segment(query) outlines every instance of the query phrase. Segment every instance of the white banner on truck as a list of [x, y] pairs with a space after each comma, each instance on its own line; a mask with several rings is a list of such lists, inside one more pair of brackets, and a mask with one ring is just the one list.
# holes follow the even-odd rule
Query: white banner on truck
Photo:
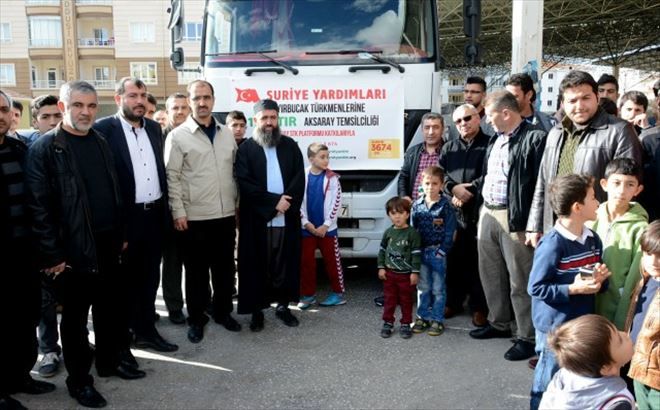
[[[231, 79], [235, 104], [234, 109], [243, 111], [247, 117], [252, 117], [254, 103], [261, 99], [269, 98], [278, 102], [280, 108], [279, 123], [282, 132], [298, 141], [301, 150], [305, 158], [308, 145], [314, 142], [324, 143], [330, 150], [331, 168], [337, 170], [399, 170], [403, 159], [404, 132], [403, 128], [404, 108], [403, 77], [388, 75], [385, 82], [383, 76], [371, 77], [358, 75], [349, 77], [322, 76], [313, 78], [286, 77], [287, 88], [282, 88], [283, 81], [274, 78], [244, 77]], [[248, 118], [248, 126], [252, 127], [252, 118]]]

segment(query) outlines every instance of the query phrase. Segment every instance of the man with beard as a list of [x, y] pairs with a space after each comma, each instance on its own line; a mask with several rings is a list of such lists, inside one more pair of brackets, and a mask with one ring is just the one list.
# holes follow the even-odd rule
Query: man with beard
[[29, 373], [37, 357], [37, 343], [35, 335], [35, 328], [38, 323], [40, 300], [38, 271], [31, 263], [30, 224], [25, 183], [25, 160], [27, 148], [21, 141], [7, 136], [10, 127], [12, 100], [0, 89], [0, 242], [2, 246], [3, 273], [0, 277], [0, 310], [7, 313], [3, 325], [7, 332], [0, 340], [0, 351], [7, 353], [0, 374], [0, 409], [24, 409], [21, 403], [9, 396], [19, 391], [31, 394], [47, 393], [55, 389], [54, 384], [33, 380]]
[[172, 130], [167, 142], [169, 154], [167, 165], [167, 173], [169, 188], [169, 202], [175, 229], [183, 233], [185, 270], [186, 274], [186, 297], [189, 329], [187, 336], [191, 343], [198, 343], [203, 339], [205, 325], [209, 320], [204, 311], [208, 303], [209, 269], [213, 286], [212, 314], [215, 322], [234, 332], [240, 331], [242, 326], [230, 315], [233, 310], [232, 294], [235, 269], [234, 258], [237, 194], [236, 185], [233, 174], [233, 165], [237, 147], [230, 130], [214, 119], [212, 113], [215, 100], [212, 84], [202, 80], [195, 80], [188, 85], [189, 101], [193, 113], [183, 124]]
[[242, 143], [238, 150], [234, 171], [240, 191], [240, 214], [238, 264], [239, 280], [238, 314], [252, 314], [250, 326], [251, 331], [261, 331], [265, 325], [262, 309], [267, 308], [272, 301], [277, 302], [276, 315], [285, 325], [293, 327], [298, 325], [298, 321], [288, 308], [289, 302], [297, 302], [299, 298], [301, 243], [301, 230], [300, 209], [305, 187], [304, 165], [302, 154], [296, 142], [289, 137], [282, 135], [278, 126], [279, 106], [274, 100], [259, 100], [254, 107], [254, 136]]
[[[126, 240], [128, 244], [124, 254], [126, 289], [128, 297], [129, 323], [135, 334], [135, 346], [142, 348], [150, 348], [160, 352], [172, 352], [178, 350], [177, 346], [166, 341], [155, 328], [155, 301], [160, 279], [160, 266], [163, 232], [168, 219], [166, 174], [163, 157], [163, 141], [161, 128], [155, 121], [145, 118], [148, 103], [146, 85], [140, 79], [125, 77], [120, 80], [115, 95], [115, 102], [120, 110], [116, 115], [100, 119], [93, 128], [105, 137], [112, 151], [121, 190], [127, 226]], [[127, 347], [131, 337], [127, 333]], [[126, 303], [121, 301], [118, 305]]]
[[[81, 405], [89, 407], [103, 407], [107, 403], [94, 387], [90, 370], [93, 358], [100, 377], [116, 376], [126, 379], [143, 378], [146, 374], [120, 358], [121, 319], [114, 314], [116, 298], [123, 290], [122, 279], [117, 276], [124, 227], [121, 208], [121, 195], [110, 149], [106, 141], [92, 127], [99, 106], [96, 91], [90, 84], [83, 81], [72, 81], [62, 86], [58, 105], [63, 112], [63, 121], [54, 129], [34, 142], [29, 152], [26, 182], [29, 190], [34, 232], [39, 245], [39, 261], [45, 274], [54, 277], [55, 287], [63, 308], [60, 330], [68, 376], [66, 382], [69, 392]], [[87, 324], [90, 307], [92, 308], [96, 348], [94, 355], [91, 351], [88, 340]]]

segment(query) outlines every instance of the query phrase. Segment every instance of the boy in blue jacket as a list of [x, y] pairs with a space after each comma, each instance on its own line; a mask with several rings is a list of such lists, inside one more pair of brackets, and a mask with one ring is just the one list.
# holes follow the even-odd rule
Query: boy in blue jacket
[[535, 253], [527, 291], [532, 298], [532, 318], [536, 333], [536, 350], [539, 360], [535, 370], [531, 394], [530, 409], [536, 410], [547, 387], [558, 366], [556, 358], [547, 345], [547, 334], [556, 327], [572, 319], [586, 314], [595, 313], [595, 294], [607, 287], [606, 281], [610, 273], [606, 266], [600, 263], [602, 255], [602, 242], [595, 233], [585, 226], [585, 222], [595, 220], [599, 203], [595, 196], [592, 177], [572, 174], [557, 178], [550, 188], [550, 200], [552, 208], [558, 219], [554, 227], [541, 239]]

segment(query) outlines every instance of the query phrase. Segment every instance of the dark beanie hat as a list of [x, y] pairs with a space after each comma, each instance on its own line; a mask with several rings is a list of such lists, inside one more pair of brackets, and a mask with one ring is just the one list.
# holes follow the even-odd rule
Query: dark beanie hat
[[279, 114], [279, 108], [278, 104], [274, 100], [268, 99], [264, 99], [260, 100], [255, 104], [253, 108], [254, 114], [256, 114], [264, 110], [274, 110], [278, 112]]

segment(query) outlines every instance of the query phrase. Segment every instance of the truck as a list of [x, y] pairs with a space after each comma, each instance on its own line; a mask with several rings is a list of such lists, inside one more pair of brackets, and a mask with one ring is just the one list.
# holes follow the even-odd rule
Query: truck
[[341, 175], [342, 203], [338, 222], [340, 251], [344, 258], [370, 258], [377, 255], [384, 230], [391, 225], [384, 208], [385, 201], [397, 194], [398, 176], [406, 149], [422, 139], [420, 120], [423, 115], [440, 107], [440, 73], [442, 62], [438, 45], [438, 18], [436, 0], [205, 0], [202, 27], [201, 51], [198, 66], [192, 68], [187, 64], [180, 44], [185, 23], [184, 0], [171, 0], [169, 27], [172, 39], [171, 63], [174, 69], [199, 71], [202, 78], [211, 83], [215, 91], [214, 117], [223, 123], [228, 111], [241, 110], [250, 118], [253, 104], [261, 98], [271, 98], [280, 104], [280, 129], [297, 141], [305, 158], [306, 148], [312, 142], [324, 142], [330, 149], [331, 167]]

